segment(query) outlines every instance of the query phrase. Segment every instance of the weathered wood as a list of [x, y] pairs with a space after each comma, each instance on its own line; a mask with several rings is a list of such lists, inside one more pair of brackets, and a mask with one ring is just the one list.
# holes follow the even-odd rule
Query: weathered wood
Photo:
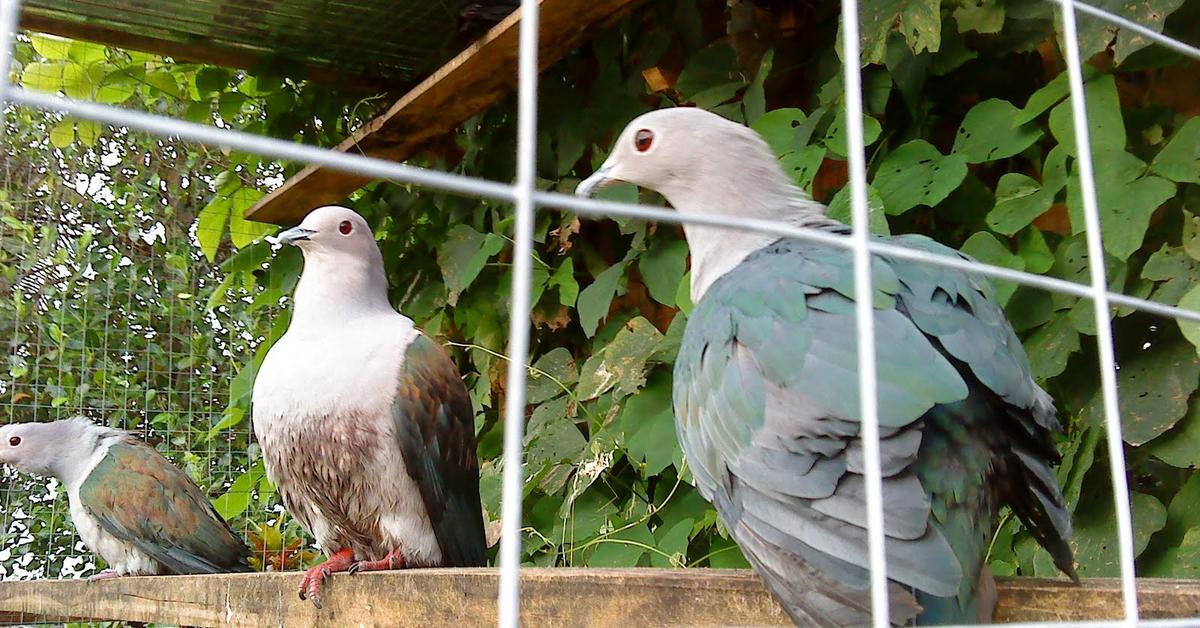
[[[337, 146], [335, 150], [397, 161], [407, 159], [429, 141], [451, 132], [466, 119], [481, 112], [499, 100], [515, 86], [517, 78], [519, 20], [519, 8], [477, 41], [402, 97], [385, 113], [373, 120]], [[602, 27], [617, 19], [644, 0], [540, 0], [538, 66], [545, 69]], [[314, 207], [338, 202], [370, 180], [365, 177], [309, 165], [247, 210], [245, 216], [256, 221], [283, 224], [295, 223]]]
[[[245, 574], [113, 579], [92, 583], [76, 580], [0, 583], [0, 621], [32, 622], [45, 619], [82, 618], [210, 626], [345, 626], [495, 626], [496, 617], [497, 572], [491, 569], [430, 569], [334, 576], [327, 588], [325, 609], [318, 611], [295, 595], [300, 573]], [[612, 626], [617, 627], [735, 625], [788, 626], [788, 619], [753, 573], [745, 570], [574, 569], [527, 569], [522, 572], [522, 622], [528, 626]], [[1119, 582], [1114, 579], [1088, 579], [1081, 588], [1063, 580], [1013, 578], [1001, 580], [996, 622], [1052, 620], [1120, 619], [1122, 611]], [[1143, 618], [1200, 617], [1200, 581], [1144, 579], [1138, 583]]]

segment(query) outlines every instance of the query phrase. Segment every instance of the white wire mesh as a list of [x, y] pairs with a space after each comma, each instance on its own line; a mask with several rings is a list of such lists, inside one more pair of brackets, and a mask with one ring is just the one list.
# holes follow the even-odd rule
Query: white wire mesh
[[[505, 424], [504, 534], [502, 538], [500, 614], [502, 626], [519, 625], [519, 551], [522, 427], [524, 416], [525, 365], [528, 348], [530, 274], [533, 212], [536, 207], [567, 209], [586, 216], [635, 218], [670, 223], [688, 222], [799, 238], [854, 249], [863, 413], [871, 547], [872, 597], [876, 625], [887, 626], [884, 563], [877, 418], [873, 383], [874, 359], [871, 324], [869, 261], [872, 254], [946, 267], [1087, 298], [1094, 302], [1110, 460], [1116, 506], [1125, 617], [1124, 622], [1079, 622], [1077, 626], [1137, 625], [1160, 626], [1195, 625], [1195, 620], [1139, 620], [1133, 569], [1133, 539], [1121, 436], [1109, 311], [1114, 304], [1181, 320], [1200, 321], [1199, 313], [1107, 290], [1099, 219], [1089, 152], [1080, 59], [1078, 54], [1073, 10], [1079, 10], [1137, 32], [1179, 52], [1200, 59], [1200, 50], [1088, 5], [1060, 0], [1071, 90], [1089, 254], [1090, 285], [922, 252], [868, 239], [860, 79], [856, 66], [845, 69], [850, 146], [850, 166], [854, 235], [846, 238], [772, 222], [715, 217], [688, 217], [660, 208], [578, 198], [534, 190], [534, 165], [536, 154], [537, 1], [524, 0], [520, 48], [518, 177], [514, 186], [324, 149], [26, 90], [0, 80], [0, 100], [206, 145], [239, 150], [273, 158], [323, 166], [369, 177], [423, 186], [453, 193], [516, 203], [517, 216], [507, 400]], [[20, 0], [0, 1], [0, 68], [7, 68], [11, 58], [10, 34], [14, 31]], [[856, 20], [846, 20], [845, 60], [859, 58]], [[135, 357], [128, 348], [123, 352], [149, 372], [160, 366], [149, 353]], [[167, 335], [176, 334], [176, 308], [168, 306]], [[844, 15], [857, 15], [855, 0], [843, 0]], [[103, 310], [116, 308], [110, 289], [104, 297]], [[127, 301], [123, 310], [127, 314], [144, 304]], [[180, 373], [167, 356], [166, 373]], [[194, 391], [188, 389], [186, 406], [192, 411]], [[1063, 623], [1027, 623], [1022, 626], [1057, 626]], [[110, 349], [107, 328], [102, 340], [105, 352]], [[179, 402], [165, 402], [160, 408], [179, 407]], [[147, 330], [131, 324], [130, 332]], [[228, 343], [236, 341], [230, 329]]]

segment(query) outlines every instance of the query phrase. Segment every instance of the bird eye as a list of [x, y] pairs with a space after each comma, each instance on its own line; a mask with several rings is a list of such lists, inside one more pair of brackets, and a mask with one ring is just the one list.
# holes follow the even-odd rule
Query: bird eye
[[636, 132], [634, 140], [635, 147], [638, 152], [645, 152], [651, 148], [654, 138], [654, 133], [647, 129], [643, 129]]
[[340, 233], [344, 235], [348, 235], [352, 232], [353, 228], [351, 222], [347, 220], [340, 223], [338, 229]]
[[14, 447], [19, 445], [21, 442], [21, 438], [18, 436], [14, 436], [9, 439], [9, 444]]

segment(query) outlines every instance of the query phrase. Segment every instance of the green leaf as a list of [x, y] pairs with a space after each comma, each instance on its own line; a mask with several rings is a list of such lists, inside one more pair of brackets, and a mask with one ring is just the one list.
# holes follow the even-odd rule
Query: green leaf
[[1151, 169], [1154, 173], [1176, 182], [1200, 183], [1200, 116], [1190, 118], [1175, 134], [1167, 145], [1161, 149], [1152, 162]]
[[563, 347], [556, 347], [542, 356], [534, 363], [534, 367], [541, 372], [529, 372], [527, 379], [528, 386], [527, 395], [527, 402], [532, 404], [541, 402], [564, 393], [563, 386], [569, 387], [578, 380], [578, 369], [570, 351]]
[[636, 567], [641, 559], [647, 552], [649, 547], [654, 547], [656, 542], [646, 525], [642, 523], [603, 537], [588, 561], [588, 567]]
[[[1122, 359], [1118, 379], [1124, 440], [1136, 447], [1148, 442], [1167, 431], [1184, 417], [1188, 410], [1188, 400], [1200, 377], [1200, 359], [1192, 346], [1184, 342], [1154, 343], [1150, 348], [1140, 351], [1130, 359]], [[1102, 417], [1102, 393], [1097, 389], [1087, 409], [1091, 416]]]
[[[822, 142], [833, 154], [845, 158], [847, 154], [848, 130], [846, 126], [845, 109], [840, 109], [836, 114], [834, 120], [830, 123]], [[864, 146], [870, 146], [878, 139], [881, 133], [881, 125], [876, 119], [864, 113], [863, 122]]]
[[70, 58], [70, 52], [72, 44], [72, 40], [50, 35], [36, 34], [30, 34], [29, 38], [35, 50], [42, 56], [50, 60], [66, 60]]
[[203, 253], [210, 262], [214, 261], [218, 249], [225, 230], [225, 226], [230, 214], [230, 202], [228, 197], [219, 193], [199, 212], [196, 235]]
[[[1156, 209], [1175, 195], [1176, 187], [1174, 183], [1156, 176], [1138, 176], [1145, 171], [1145, 164], [1124, 151], [1115, 153], [1094, 154], [1095, 171], [1104, 175], [1096, 178], [1096, 199], [1100, 215], [1103, 240], [1106, 252], [1123, 261], [1140, 248], [1152, 215]], [[1074, 175], [1068, 182], [1067, 204], [1074, 234], [1085, 232], [1085, 226], [1078, 177]]]
[[687, 555], [688, 543], [694, 522], [692, 519], [685, 519], [675, 523], [668, 528], [664, 525], [655, 531], [656, 545], [661, 553], [651, 553], [650, 558], [651, 566], [660, 568], [683, 567], [687, 566]]
[[87, 66], [105, 61], [107, 58], [107, 47], [96, 43], [83, 41], [72, 41], [68, 55], [70, 59], [83, 66]]
[[167, 70], [161, 70], [159, 71], [147, 72], [144, 79], [147, 84], [162, 94], [175, 98], [179, 98], [181, 96], [178, 83], [174, 73]]
[[597, 276], [595, 281], [580, 292], [578, 300], [578, 320], [586, 335], [590, 337], [594, 334], [600, 321], [608, 314], [609, 306], [615, 293], [618, 281], [624, 273], [625, 262], [621, 261], [605, 270]]
[[943, 200], [961, 183], [967, 172], [966, 164], [962, 157], [957, 155], [944, 156], [925, 140], [914, 140], [903, 145], [887, 155], [880, 163], [872, 184], [878, 191], [888, 215], [901, 214], [919, 205], [933, 206]]
[[577, 393], [581, 400], [591, 400], [616, 387], [620, 397], [637, 392], [645, 383], [646, 362], [653, 353], [663, 336], [647, 319], [640, 316], [632, 319], [621, 328], [611, 342], [589, 357], [582, 367]]
[[764, 115], [766, 108], [765, 96], [763, 86], [771, 70], [773, 59], [773, 50], [768, 50], [762, 58], [754, 79], [743, 96], [742, 100], [747, 123], [751, 124]]
[[65, 119], [53, 127], [50, 132], [49, 137], [51, 144], [57, 148], [64, 148], [71, 145], [75, 139], [75, 125], [73, 119]]
[[560, 304], [566, 307], [574, 307], [579, 294], [579, 287], [574, 275], [574, 269], [573, 258], [566, 258], [549, 278], [547, 285], [551, 287], [557, 287], [559, 292]]
[[827, 149], [820, 145], [815, 144], [786, 154], [779, 159], [779, 166], [792, 177], [794, 183], [799, 187], [811, 192], [811, 186], [825, 158]]
[[1187, 531], [1178, 547], [1169, 547], [1155, 569], [1144, 575], [1157, 577], [1195, 579], [1200, 578], [1200, 526]]
[[780, 156], [802, 147], [798, 140], [799, 128], [807, 119], [805, 114], [802, 110], [794, 108], [780, 108], [766, 112], [751, 124], [751, 128], [760, 134], [770, 146], [775, 155]]
[[[1034, 120], [1069, 94], [1069, 77], [1067, 72], [1063, 71], [1053, 79], [1032, 94], [1023, 108], [1013, 121], [1014, 125], [1020, 126]], [[1083, 70], [1083, 77], [1085, 81], [1090, 81], [1098, 72], [1090, 66], [1084, 65]]]
[[660, 303], [671, 307], [675, 307], [675, 297], [680, 280], [685, 272], [688, 253], [687, 243], [682, 240], [673, 240], [666, 242], [660, 242], [650, 247], [638, 260], [638, 268], [644, 282], [653, 298]]
[[231, 241], [236, 248], [240, 249], [249, 245], [263, 237], [276, 231], [277, 227], [271, 224], [255, 222], [245, 219], [244, 215], [246, 210], [266, 194], [262, 191], [251, 187], [241, 186], [230, 194], [229, 201], [230, 220], [229, 225], [229, 232]]
[[89, 120], [80, 120], [76, 122], [76, 129], [79, 141], [85, 146], [94, 146], [101, 132], [101, 127], [99, 123]]
[[1183, 230], [1181, 241], [1183, 250], [1194, 260], [1200, 261], [1200, 216], [1183, 209]]
[[448, 292], [447, 303], [452, 306], [456, 305], [460, 294], [475, 280], [490, 258], [499, 253], [505, 247], [505, 239], [495, 234], [485, 235], [464, 224], [454, 226], [447, 234], [444, 243], [438, 248], [437, 255], [438, 262]]
[[[1120, 64], [1132, 53], [1154, 43], [1149, 38], [1134, 32], [1119, 28], [1099, 18], [1080, 12], [1077, 17], [1080, 56], [1085, 59], [1105, 50], [1112, 44], [1115, 63]], [[1139, 25], [1161, 33], [1166, 18], [1182, 4], [1183, 0], [1142, 0], [1138, 2], [1130, 2], [1126, 0], [1095, 0], [1089, 3], [1096, 7], [1127, 19]]]
[[631, 459], [644, 463], [643, 477], [653, 477], [677, 460], [682, 461], [682, 453], [675, 432], [672, 404], [671, 377], [660, 370], [640, 392], [627, 400], [619, 421], [626, 450]]
[[547, 465], [575, 460], [587, 448], [587, 441], [568, 413], [568, 408], [571, 403], [567, 397], [558, 397], [541, 404], [533, 412], [530, 418], [526, 438], [528, 446], [527, 455], [527, 462], [533, 470]]
[[24, 71], [21, 76], [22, 85], [27, 89], [50, 93], [58, 92], [62, 85], [64, 62], [59, 61], [47, 63], [31, 63], [25, 66]]
[[1169, 430], [1145, 445], [1146, 451], [1165, 463], [1181, 468], [1200, 468], [1200, 396], [1190, 403], [1188, 413]]
[[[732, 48], [722, 42], [703, 49], [693, 54], [677, 79], [676, 88], [679, 93], [690, 99], [700, 93], [715, 88], [726, 88], [730, 84], [745, 85], [745, 77], [737, 70], [735, 54]], [[730, 97], [736, 91], [736, 87], [729, 93]]]
[[690, 271], [682, 277], [676, 293], [675, 300], [677, 306], [685, 316], [690, 314], [694, 307], [690, 294], [691, 283], [690, 282]]
[[[1088, 121], [1089, 138], [1092, 154], [1119, 152], [1124, 150], [1126, 142], [1126, 134], [1114, 78], [1111, 74], [1101, 76], [1086, 83], [1085, 87], [1086, 113]], [[1076, 148], [1070, 99], [1058, 104], [1050, 113], [1049, 123], [1052, 134], [1067, 153], [1072, 156], [1076, 156]], [[1096, 172], [1102, 172], [1098, 167]]]
[[[888, 224], [883, 201], [874, 185], [868, 184], [867, 189], [869, 226], [872, 233], [885, 235], [890, 234], [890, 229]], [[830, 203], [827, 212], [828, 217], [850, 225], [852, 221], [851, 194], [850, 185], [845, 185], [839, 190]]]
[[1039, 185], [1033, 180], [1018, 173], [1008, 173], [1001, 177], [996, 189], [996, 202], [986, 219], [989, 227], [1002, 234], [1011, 235], [1028, 225], [1050, 208], [1057, 194], [1067, 184], [1066, 165], [1067, 154], [1060, 146], [1056, 146], [1048, 155], [1043, 165], [1043, 182]]
[[77, 63], [68, 61], [63, 64], [62, 89], [68, 97], [78, 99], [88, 99], [92, 98], [95, 86], [85, 69]]
[[967, 0], [953, 11], [953, 16], [956, 21], [960, 33], [975, 31], [982, 34], [998, 33], [1002, 29], [1005, 19], [1005, 10], [1003, 5], [998, 3], [994, 0]]
[[1041, 231], [1034, 227], [1030, 227], [1020, 232], [1018, 240], [1018, 253], [1025, 262], [1025, 268], [1028, 272], [1040, 274], [1047, 272], [1053, 266], [1054, 258], [1053, 252], [1049, 248]]
[[232, 78], [232, 73], [226, 69], [210, 66], [206, 66], [196, 73], [194, 80], [195, 87], [201, 96], [205, 96], [214, 92], [223, 92], [228, 88]]
[[1067, 316], [1058, 316], [1048, 324], [1040, 328], [1025, 344], [1030, 360], [1032, 374], [1039, 381], [1043, 382], [1064, 372], [1071, 354], [1080, 351], [1079, 333], [1075, 329], [1072, 322]]
[[[1183, 334], [1188, 341], [1193, 344], [1200, 354], [1200, 323], [1182, 320], [1176, 320]], [[1178, 307], [1200, 313], [1200, 285], [1197, 285], [1184, 295], [1178, 304]]]
[[229, 520], [241, 515], [248, 507], [251, 497], [251, 492], [261, 479], [264, 474], [263, 464], [261, 458], [256, 464], [237, 478], [227, 492], [212, 501], [214, 508], [224, 519]]
[[[1118, 545], [1113, 500], [1109, 497], [1096, 497], [1081, 503], [1080, 509], [1076, 514], [1074, 535], [1070, 543], [1078, 563], [1078, 574], [1083, 577], [1114, 577], [1119, 575]], [[1154, 533], [1163, 528], [1166, 522], [1166, 508], [1154, 496], [1135, 492], [1130, 495], [1133, 519], [1135, 556], [1143, 551]]]
[[1042, 136], [1042, 131], [1033, 124], [1018, 126], [1013, 123], [1020, 110], [1007, 101], [998, 99], [990, 99], [977, 104], [968, 112], [958, 130], [952, 153], [961, 155], [968, 163], [983, 163], [1013, 156], [1026, 149]]
[[[1025, 269], [1024, 259], [1014, 254], [992, 234], [987, 232], [977, 232], [970, 237], [959, 250], [981, 262], [1021, 271]], [[1016, 289], [1017, 285], [1011, 282], [993, 280], [996, 290], [996, 298], [1001, 307], [1005, 305]]]
[[[859, 18], [861, 42], [861, 65], [877, 63], [883, 59], [889, 35], [895, 30], [899, 31], [913, 54], [926, 50], [937, 53], [941, 38], [940, 0], [874, 0], [859, 4]], [[837, 40], [838, 53], [842, 48], [843, 32], [839, 25]]]

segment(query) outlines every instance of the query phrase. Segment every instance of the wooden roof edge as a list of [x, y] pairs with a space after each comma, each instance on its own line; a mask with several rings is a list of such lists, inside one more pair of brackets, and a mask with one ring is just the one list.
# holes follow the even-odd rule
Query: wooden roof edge
[[[386, 111], [339, 144], [334, 150], [399, 161], [409, 158], [431, 139], [453, 132], [463, 121], [485, 110], [514, 88], [517, 80], [518, 42], [520, 15], [519, 8], [486, 34], [409, 91]], [[245, 211], [246, 219], [284, 225], [298, 222], [310, 209], [338, 202], [371, 180], [360, 175], [309, 165]], [[544, 69], [584, 41], [600, 27], [611, 24], [645, 0], [540, 0], [539, 66]]]

